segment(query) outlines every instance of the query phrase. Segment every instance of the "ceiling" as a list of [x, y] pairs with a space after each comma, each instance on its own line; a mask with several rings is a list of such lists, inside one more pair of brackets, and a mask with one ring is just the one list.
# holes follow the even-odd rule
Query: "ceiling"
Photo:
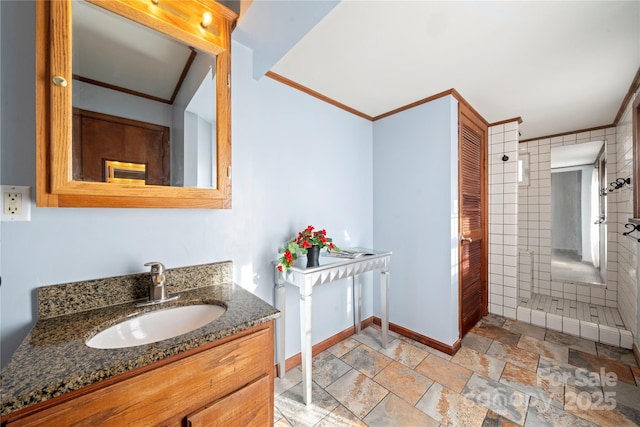
[[177, 41], [94, 5], [84, 2], [74, 2], [73, 7], [73, 73], [81, 77], [166, 100], [171, 98], [191, 53], [191, 48]]
[[452, 88], [456, 90], [490, 123], [521, 117], [521, 140], [613, 124], [640, 66], [640, 1], [566, 1], [540, 2], [512, 1], [496, 2], [343, 0], [334, 6], [271, 67], [271, 71], [369, 116], [374, 117]]
[[590, 165], [594, 165], [601, 151], [605, 141], [592, 141], [583, 143], [571, 145], [555, 147], [551, 147], [550, 158], [550, 168], [553, 169], [579, 166]]

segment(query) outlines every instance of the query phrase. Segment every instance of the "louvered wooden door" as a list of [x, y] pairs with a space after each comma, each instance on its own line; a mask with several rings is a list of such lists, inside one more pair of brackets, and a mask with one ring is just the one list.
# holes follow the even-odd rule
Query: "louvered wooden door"
[[459, 253], [460, 259], [459, 302], [460, 339], [487, 313], [488, 301], [487, 282], [488, 278], [487, 211], [486, 160], [487, 127], [477, 115], [460, 102], [459, 123], [459, 205], [460, 219], [459, 226], [460, 238]]

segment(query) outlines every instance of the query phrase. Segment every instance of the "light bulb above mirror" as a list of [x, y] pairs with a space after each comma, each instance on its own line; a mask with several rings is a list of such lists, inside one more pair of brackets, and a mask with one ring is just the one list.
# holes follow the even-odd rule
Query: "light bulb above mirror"
[[201, 26], [204, 28], [207, 28], [211, 23], [213, 18], [211, 12], [207, 11], [202, 14]]

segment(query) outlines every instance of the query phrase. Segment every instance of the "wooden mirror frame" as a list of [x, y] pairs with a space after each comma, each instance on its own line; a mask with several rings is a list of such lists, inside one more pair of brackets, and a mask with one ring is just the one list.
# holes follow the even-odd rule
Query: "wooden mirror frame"
[[[216, 56], [217, 182], [216, 189], [159, 186], [155, 185], [113, 184], [98, 182], [73, 181], [72, 168], [72, 23], [71, 0], [36, 2], [36, 201], [37, 207], [198, 208], [231, 208], [231, 129], [230, 58], [231, 32], [236, 24], [237, 14], [212, 0], [195, 0], [187, 2], [178, 0], [86, 0], [107, 10], [160, 32], [205, 52]], [[212, 23], [205, 28], [201, 25], [202, 14], [207, 11], [213, 16]], [[53, 76], [62, 76], [67, 82], [66, 88], [52, 83]]]

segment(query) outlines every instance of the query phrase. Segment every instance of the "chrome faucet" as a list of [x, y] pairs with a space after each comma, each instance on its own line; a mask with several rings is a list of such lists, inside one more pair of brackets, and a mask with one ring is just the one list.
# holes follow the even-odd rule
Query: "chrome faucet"
[[145, 304], [154, 304], [178, 299], [179, 295], [168, 297], [165, 281], [166, 281], [165, 268], [163, 264], [159, 262], [148, 262], [143, 265], [151, 267], [151, 279], [149, 287], [149, 301]]

